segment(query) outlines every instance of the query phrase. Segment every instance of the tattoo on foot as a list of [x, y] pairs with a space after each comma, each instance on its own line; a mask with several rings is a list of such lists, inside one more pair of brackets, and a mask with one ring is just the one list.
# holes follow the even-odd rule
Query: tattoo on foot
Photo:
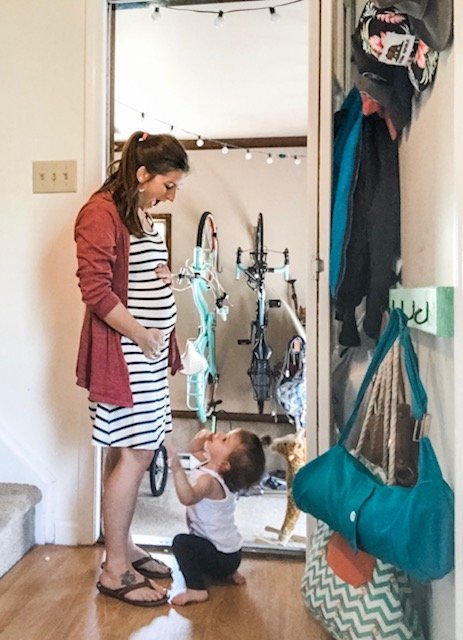
[[121, 575], [121, 583], [125, 586], [129, 586], [135, 583], [136, 581], [136, 576], [129, 570], [126, 571], [126, 572]]

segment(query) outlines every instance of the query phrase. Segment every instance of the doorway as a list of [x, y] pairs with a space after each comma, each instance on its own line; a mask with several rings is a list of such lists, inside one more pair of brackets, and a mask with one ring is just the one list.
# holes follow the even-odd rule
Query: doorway
[[[290, 250], [291, 277], [296, 279], [301, 305], [306, 306], [308, 279], [306, 252], [309, 235], [306, 156], [308, 20], [303, 1], [281, 9], [281, 19], [277, 24], [269, 19], [259, 2], [246, 2], [246, 11], [238, 10], [244, 3], [234, 3], [234, 13], [226, 16], [226, 30], [215, 29], [210, 15], [197, 15], [196, 11], [173, 9], [158, 7], [163, 20], [152, 20], [153, 6], [149, 3], [116, 3], [109, 3], [113, 37], [110, 147], [110, 154], [133, 130], [173, 133], [187, 146], [193, 168], [184, 191], [170, 208], [159, 212], [172, 215], [172, 266], [174, 273], [191, 254], [197, 222], [203, 210], [212, 210], [217, 220], [221, 242], [222, 275], [236, 320], [217, 325], [217, 359], [221, 374], [219, 393], [223, 401], [223, 420], [219, 420], [219, 429], [240, 426], [253, 430], [260, 436], [281, 437], [295, 430], [289, 422], [274, 421], [272, 403], [267, 403], [260, 421], [248, 377], [249, 349], [237, 346], [239, 337], [254, 315], [255, 297], [243, 282], [234, 281], [236, 246], [250, 247], [258, 213], [263, 211], [266, 222], [266, 242], [270, 251]], [[258, 546], [257, 538], [267, 536], [265, 526], [281, 527], [286, 509], [285, 491], [267, 487], [261, 495], [240, 497], [242, 510], [256, 512], [251, 503], [269, 504], [267, 512], [246, 537], [252, 547]], [[137, 518], [157, 521], [162, 499], [150, 496], [148, 474], [139, 496], [135, 525], [143, 541], [162, 542], [168, 537], [156, 524], [139, 531]], [[287, 343], [294, 333], [292, 324], [279, 309], [270, 318], [269, 334], [275, 355], [275, 366], [284, 356]], [[183, 435], [186, 423], [201, 428], [192, 415], [180, 417], [185, 410], [185, 380], [177, 375], [171, 382], [171, 401], [174, 412], [174, 429]], [[177, 300], [179, 315], [178, 332], [180, 345], [197, 330], [190, 295]], [[288, 284], [276, 276], [271, 278], [272, 296], [290, 300]], [[293, 547], [301, 553], [305, 548], [305, 519], [302, 515], [296, 526], [301, 539]], [[275, 536], [263, 544], [263, 548], [280, 549]], [[246, 33], [250, 40], [248, 54], [241, 40]], [[197, 42], [207, 42], [207, 48], [197, 52]], [[274, 471], [284, 471], [285, 462], [281, 460]], [[182, 34], [183, 47], [172, 47]], [[188, 71], [185, 75], [185, 50], [189, 57]], [[243, 515], [244, 525], [257, 518]], [[174, 517], [184, 519], [181, 506]], [[213, 11], [216, 5], [199, 2]], [[194, 31], [194, 46], [188, 44]], [[168, 94], [177, 93], [174, 102]], [[235, 74], [242, 78], [237, 85]], [[199, 139], [206, 142], [199, 148]]]

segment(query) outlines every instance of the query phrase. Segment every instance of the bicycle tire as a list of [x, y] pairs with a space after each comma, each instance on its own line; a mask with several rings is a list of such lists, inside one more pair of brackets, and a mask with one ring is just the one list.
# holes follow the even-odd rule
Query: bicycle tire
[[198, 226], [196, 242], [196, 246], [201, 248], [205, 251], [209, 252], [209, 256], [212, 256], [213, 260], [211, 265], [216, 271], [218, 264], [218, 240], [216, 224], [212, 212], [205, 211], [201, 216]]
[[259, 212], [258, 217], [255, 238], [255, 244], [256, 260], [259, 262], [263, 260], [264, 254], [264, 235], [263, 214]]
[[[217, 228], [213, 214], [206, 210], [201, 216], [198, 226], [196, 241], [196, 247], [202, 250], [199, 254], [206, 253], [201, 258], [207, 260], [209, 268], [209, 272], [218, 271], [218, 258], [219, 246]], [[196, 412], [200, 422], [205, 423], [213, 410], [214, 397], [218, 379], [208, 371], [202, 379], [202, 373], [196, 375], [193, 380], [196, 390], [197, 403]], [[211, 329], [215, 333], [215, 326]]]
[[151, 493], [155, 497], [159, 497], [164, 492], [166, 485], [168, 472], [167, 451], [164, 445], [161, 445], [155, 452], [149, 468]]

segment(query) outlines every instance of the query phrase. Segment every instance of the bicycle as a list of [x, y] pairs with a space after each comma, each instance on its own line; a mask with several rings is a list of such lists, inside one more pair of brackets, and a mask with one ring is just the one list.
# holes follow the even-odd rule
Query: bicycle
[[269, 267], [267, 261], [268, 251], [264, 246], [263, 214], [259, 212], [256, 227], [254, 249], [245, 251], [250, 255], [251, 263], [248, 267], [241, 264], [242, 254], [246, 252], [238, 246], [236, 258], [236, 276], [238, 280], [242, 272], [246, 275], [248, 286], [257, 293], [256, 318], [251, 323], [251, 333], [249, 339], [239, 339], [238, 344], [252, 344], [251, 363], [247, 373], [250, 378], [253, 390], [253, 396], [257, 403], [259, 415], [263, 413], [264, 403], [271, 398], [272, 376], [272, 370], [270, 362], [272, 351], [267, 338], [268, 316], [268, 308], [281, 307], [281, 301], [276, 299], [267, 299], [265, 285], [265, 277], [267, 273], [279, 273], [283, 274], [285, 281], [289, 281], [289, 252], [287, 248], [283, 250], [284, 263], [281, 267]]
[[215, 333], [217, 314], [225, 321], [228, 315], [227, 294], [219, 282], [218, 273], [219, 246], [216, 224], [212, 213], [207, 211], [202, 214], [199, 222], [192, 262], [188, 259], [177, 275], [177, 284], [181, 285], [186, 279], [187, 287], [175, 288], [176, 292], [191, 288], [193, 299], [199, 315], [199, 326], [197, 338], [187, 341], [187, 348], [195, 358], [196, 366], [193, 372], [184, 371], [187, 377], [186, 402], [188, 408], [195, 411], [200, 422], [204, 423], [211, 417], [221, 400], [214, 400], [219, 377], [215, 359], [216, 355]]
[[[176, 276], [178, 286], [187, 280], [187, 286], [181, 288], [173, 286], [174, 291], [182, 291], [191, 288], [195, 305], [198, 310], [200, 321], [198, 335], [195, 340], [189, 341], [190, 347], [199, 358], [199, 362], [203, 365], [201, 370], [187, 375], [187, 407], [196, 411], [199, 421], [205, 423], [209, 417], [211, 421], [211, 432], [215, 434], [217, 421], [216, 406], [222, 402], [214, 399], [215, 392], [219, 377], [215, 361], [215, 330], [217, 313], [226, 321], [229, 307], [225, 303], [227, 296], [218, 279], [218, 243], [217, 228], [212, 213], [204, 211], [199, 222], [192, 263], [188, 260]], [[155, 452], [149, 467], [150, 488], [153, 496], [158, 497], [164, 492], [168, 477], [167, 450], [163, 444]], [[206, 296], [211, 292], [215, 300], [214, 306], [210, 308]]]

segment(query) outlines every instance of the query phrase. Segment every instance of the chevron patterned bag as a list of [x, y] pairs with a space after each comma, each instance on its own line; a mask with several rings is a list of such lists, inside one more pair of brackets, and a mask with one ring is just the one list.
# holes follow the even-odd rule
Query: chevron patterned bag
[[318, 521], [311, 547], [307, 555], [306, 566], [301, 585], [301, 592], [307, 610], [318, 619], [335, 640], [424, 640], [422, 629], [415, 605], [415, 600], [409, 577], [404, 572], [377, 559], [371, 580], [359, 587], [354, 587], [337, 576], [328, 564], [326, 557], [327, 546], [333, 532], [325, 522]]

